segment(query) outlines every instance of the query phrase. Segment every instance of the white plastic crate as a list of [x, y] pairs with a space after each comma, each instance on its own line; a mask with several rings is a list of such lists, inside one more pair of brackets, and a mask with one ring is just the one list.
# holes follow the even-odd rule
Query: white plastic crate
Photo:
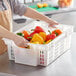
[[[57, 24], [57, 28], [58, 28], [62, 30], [63, 32], [61, 35], [56, 38], [51, 42], [48, 44], [43, 45], [39, 44], [33, 44], [29, 43], [30, 47], [30, 49], [21, 48], [16, 46], [13, 41], [7, 39], [3, 39], [8, 46], [8, 52], [10, 61], [11, 60], [13, 60], [17, 63], [29, 65], [35, 66], [39, 65], [46, 66], [51, 63], [55, 60], [65, 52], [69, 49], [70, 49], [71, 37], [73, 30], [73, 26], [61, 25], [60, 23], [59, 27]], [[56, 28], [48, 28], [47, 24], [48, 26], [48, 24], [44, 22], [39, 21], [39, 22], [37, 21], [35, 21], [29, 24], [17, 31], [14, 33], [22, 32], [20, 31], [26, 30], [30, 32], [30, 30], [36, 27], [37, 26], [42, 26], [40, 27], [44, 28], [44, 30], [48, 33], [47, 30], [48, 32], [48, 29], [52, 31], [56, 29]]]

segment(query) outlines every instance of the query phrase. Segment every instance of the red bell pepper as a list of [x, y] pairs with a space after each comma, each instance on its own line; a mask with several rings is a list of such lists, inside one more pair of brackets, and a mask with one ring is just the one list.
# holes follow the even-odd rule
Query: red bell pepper
[[48, 34], [46, 37], [46, 41], [55, 39], [56, 38], [56, 34]]
[[33, 31], [37, 33], [44, 32], [45, 32], [40, 26], [36, 26], [35, 30]]
[[36, 32], [32, 32], [27, 38], [29, 40], [31, 40], [33, 36]]

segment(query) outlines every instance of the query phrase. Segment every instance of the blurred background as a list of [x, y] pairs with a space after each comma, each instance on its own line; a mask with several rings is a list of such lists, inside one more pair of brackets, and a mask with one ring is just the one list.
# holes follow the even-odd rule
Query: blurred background
[[[59, 8], [58, 1], [59, 0], [19, 0], [20, 2], [21, 3], [27, 5], [27, 6], [32, 8], [38, 11], [39, 12], [44, 14], [53, 19], [57, 21], [61, 24], [71, 25], [74, 26], [74, 30], [76, 33], [76, 0], [72, 0], [71, 5], [70, 3], [69, 7], [67, 3], [67, 7], [61, 8], [60, 6]], [[30, 22], [34, 20], [23, 16], [19, 16], [14, 14], [13, 17], [13, 31], [15, 31], [19, 29], [20, 28], [21, 28], [26, 25]], [[41, 8], [41, 7], [40, 5], [38, 9], [38, 4], [43, 4], [44, 3], [48, 4], [49, 7]]]

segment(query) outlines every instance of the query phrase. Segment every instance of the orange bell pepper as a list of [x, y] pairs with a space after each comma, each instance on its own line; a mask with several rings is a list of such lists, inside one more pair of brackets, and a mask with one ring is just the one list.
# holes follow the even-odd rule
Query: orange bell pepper
[[21, 32], [24, 34], [24, 38], [27, 39], [29, 39], [26, 37], [29, 37], [29, 33], [28, 32], [24, 30], [24, 31]]
[[53, 31], [52, 34], [56, 34], [57, 37], [59, 35], [62, 34], [62, 31], [59, 29], [57, 29]]

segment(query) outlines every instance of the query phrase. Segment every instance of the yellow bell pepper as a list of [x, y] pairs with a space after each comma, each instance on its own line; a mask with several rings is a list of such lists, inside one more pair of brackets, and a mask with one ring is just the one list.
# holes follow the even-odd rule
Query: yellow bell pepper
[[34, 44], [39, 44], [39, 42], [30, 42]]
[[44, 42], [46, 40], [46, 36], [47, 36], [45, 32], [40, 32], [39, 35], [43, 38]]
[[40, 35], [36, 33], [37, 34], [34, 34], [30, 42], [32, 43], [33, 42], [39, 42], [39, 44], [43, 44], [44, 40], [43, 39]]
[[44, 44], [47, 44], [51, 42], [53, 40], [49, 40]]

